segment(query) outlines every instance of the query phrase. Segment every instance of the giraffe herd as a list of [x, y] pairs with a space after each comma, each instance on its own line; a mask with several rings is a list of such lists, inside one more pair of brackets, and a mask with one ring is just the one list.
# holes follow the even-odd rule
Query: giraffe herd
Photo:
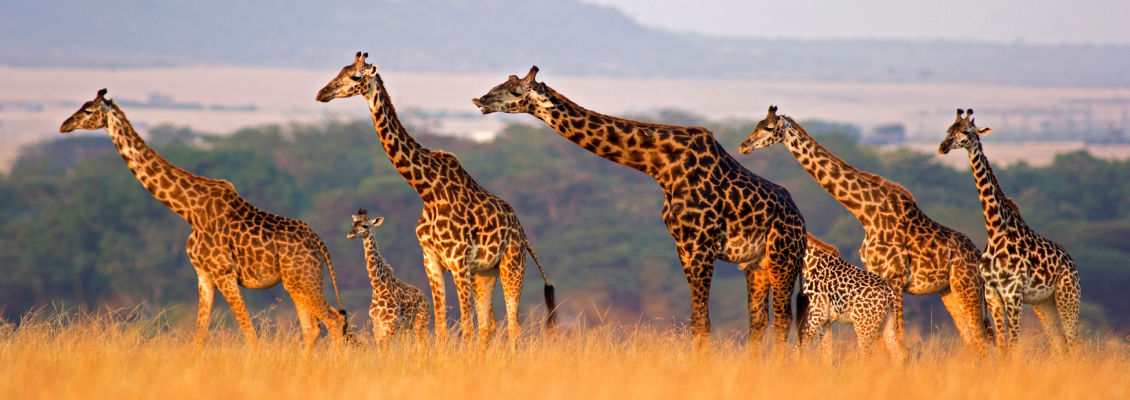
[[[1022, 303], [1033, 304], [1054, 352], [1064, 353], [1078, 346], [1079, 278], [1074, 262], [1061, 246], [1038, 235], [1025, 224], [1017, 206], [1001, 192], [979, 139], [993, 130], [976, 127], [970, 110], [958, 113], [938, 151], [943, 154], [957, 148], [967, 148], [989, 238], [983, 253], [966, 235], [928, 218], [907, 189], [880, 176], [854, 168], [821, 146], [793, 118], [777, 114], [774, 105], [738, 149], [741, 154], [782, 142], [814, 180], [858, 219], [866, 234], [859, 251], [864, 270], [846, 263], [835, 248], [807, 233], [804, 218], [787, 189], [757, 175], [741, 165], [707, 128], [652, 124], [604, 115], [580, 106], [536, 78], [536, 65], [522, 79], [514, 75], [471, 102], [484, 113], [527, 113], [543, 121], [562, 137], [605, 159], [640, 171], [655, 179], [665, 196], [661, 216], [671, 236], [691, 293], [690, 325], [696, 349], [710, 344], [709, 295], [716, 259], [736, 263], [747, 280], [750, 343], [762, 340], [772, 311], [776, 350], [784, 350], [794, 318], [792, 297], [796, 287], [798, 347], [819, 338], [827, 322], [838, 320], [855, 324], [861, 356], [868, 356], [881, 331], [889, 351], [900, 362], [907, 358], [902, 326], [902, 296], [939, 294], [966, 345], [983, 356], [992, 340], [1003, 354], [1017, 342]], [[146, 145], [104, 88], [63, 123], [59, 131], [106, 129], [129, 169], [147, 191], [192, 226], [185, 248], [198, 277], [199, 307], [193, 344], [199, 349], [205, 344], [215, 290], [219, 290], [231, 307], [248, 344], [258, 340], [239, 288], [265, 289], [281, 283], [294, 302], [303, 335], [305, 355], [311, 354], [323, 323], [336, 348], [352, 338], [326, 245], [305, 223], [259, 210], [240, 196], [230, 182], [198, 176], [171, 164]], [[450, 272], [457, 294], [463, 343], [486, 347], [495, 333], [492, 299], [495, 284], [501, 277], [509, 348], [516, 350], [520, 334], [518, 307], [529, 252], [544, 281], [547, 331], [553, 330], [556, 313], [556, 295], [511, 205], [478, 184], [451, 153], [423, 148], [401, 124], [377, 68], [360, 51], [315, 97], [319, 102], [362, 95], [370, 110], [377, 136], [396, 170], [418, 193], [424, 204], [416, 229], [430, 288], [436, 345], [445, 343], [447, 332], [444, 271]], [[374, 231], [384, 218], [370, 219], [363, 208], [352, 216], [348, 238], [362, 238], [373, 295], [370, 307], [375, 342], [383, 349], [397, 330], [413, 330], [418, 347], [427, 341], [428, 306], [422, 290], [397, 279], [378, 251]], [[323, 267], [329, 271], [338, 307], [333, 309], [323, 294]]]

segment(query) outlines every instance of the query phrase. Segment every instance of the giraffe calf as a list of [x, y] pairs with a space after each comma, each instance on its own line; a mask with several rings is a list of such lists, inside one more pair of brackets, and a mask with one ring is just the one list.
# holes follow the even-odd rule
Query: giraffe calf
[[[898, 331], [896, 318], [891, 311], [899, 298], [890, 284], [877, 275], [848, 263], [840, 257], [837, 249], [809, 233], [804, 268], [802, 272], [804, 279], [803, 292], [809, 299], [807, 315], [801, 322], [800, 346], [812, 340], [820, 340], [827, 325], [833, 321], [852, 323], [856, 332], [861, 358], [869, 358], [878, 339], [880, 329], [884, 330], [884, 337], [890, 354], [900, 362], [906, 360], [906, 350]], [[828, 341], [821, 341], [821, 348], [826, 352], [830, 350]]]
[[417, 337], [417, 346], [421, 346], [426, 338], [426, 331], [429, 320], [429, 312], [427, 300], [421, 290], [396, 278], [392, 269], [380, 254], [375, 237], [375, 228], [383, 223], [383, 218], [368, 219], [366, 209], [359, 209], [358, 214], [352, 216], [352, 228], [346, 236], [351, 239], [363, 239], [368, 271], [373, 291], [369, 314], [372, 320], [375, 340], [379, 347], [385, 348], [392, 335], [402, 329], [413, 328]]

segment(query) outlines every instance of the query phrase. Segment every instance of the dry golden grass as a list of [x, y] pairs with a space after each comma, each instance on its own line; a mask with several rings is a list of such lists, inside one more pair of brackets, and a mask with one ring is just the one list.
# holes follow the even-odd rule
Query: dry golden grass
[[0, 322], [0, 399], [151, 399], [200, 398], [417, 398], [578, 399], [601, 398], [856, 398], [879, 399], [963, 398], [1130, 398], [1130, 355], [1125, 343], [1115, 339], [1088, 341], [1078, 354], [1062, 358], [1049, 356], [1039, 337], [1028, 338], [1012, 356], [981, 359], [965, 353], [954, 338], [913, 339], [912, 360], [903, 367], [884, 359], [856, 361], [852, 335], [839, 335], [831, 361], [815, 355], [751, 353], [739, 338], [715, 338], [713, 349], [702, 355], [692, 352], [685, 331], [621, 325], [563, 329], [551, 340], [529, 331], [517, 353], [509, 353], [501, 340], [485, 351], [450, 346], [444, 351], [414, 351], [409, 338], [399, 338], [385, 355], [366, 343], [339, 351], [323, 343], [310, 360], [302, 360], [297, 329], [260, 320], [261, 342], [256, 349], [245, 345], [234, 328], [215, 329], [206, 349], [198, 353], [191, 347], [191, 331], [171, 326], [163, 317], [141, 318], [132, 313], [73, 314], [40, 312], [31, 314], [18, 323]]

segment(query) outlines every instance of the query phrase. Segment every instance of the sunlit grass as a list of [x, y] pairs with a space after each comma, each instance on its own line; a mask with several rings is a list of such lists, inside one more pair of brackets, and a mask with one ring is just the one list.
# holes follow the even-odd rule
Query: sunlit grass
[[337, 351], [324, 340], [310, 360], [303, 360], [299, 333], [292, 321], [258, 318], [261, 341], [256, 347], [246, 345], [234, 327], [215, 328], [206, 349], [196, 352], [191, 343], [191, 331], [168, 322], [166, 316], [141, 317], [135, 312], [68, 313], [39, 311], [16, 321], [0, 322], [0, 399], [134, 398], [149, 399], [200, 398], [495, 398], [499, 399], [676, 398], [768, 398], [811, 399], [840, 398], [899, 399], [936, 398], [1130, 398], [1130, 353], [1125, 342], [1115, 338], [1090, 339], [1076, 355], [1052, 357], [1039, 336], [1027, 337], [1010, 357], [992, 355], [984, 359], [966, 353], [954, 337], [929, 337], [912, 339], [911, 360], [901, 367], [882, 357], [862, 362], [855, 357], [854, 337], [841, 331], [831, 354], [775, 354], [763, 345], [746, 346], [742, 337], [715, 337], [712, 349], [702, 354], [693, 352], [686, 330], [645, 325], [568, 326], [548, 338], [532, 323], [517, 352], [508, 352], [503, 335], [484, 351], [449, 343], [439, 352], [431, 342], [423, 352], [414, 350], [411, 337], [399, 337], [385, 354], [372, 347], [366, 329], [359, 330], [362, 343]]

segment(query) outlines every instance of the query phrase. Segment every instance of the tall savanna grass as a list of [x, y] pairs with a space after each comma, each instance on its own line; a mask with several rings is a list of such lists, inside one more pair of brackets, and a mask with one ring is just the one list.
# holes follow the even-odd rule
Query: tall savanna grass
[[398, 337], [385, 353], [375, 348], [363, 329], [360, 343], [337, 350], [325, 340], [308, 360], [303, 358], [297, 324], [259, 319], [260, 344], [249, 347], [233, 327], [214, 328], [206, 349], [197, 352], [192, 345], [191, 330], [168, 322], [166, 316], [140, 317], [138, 312], [71, 313], [39, 311], [16, 321], [0, 322], [0, 399], [88, 399], [265, 398], [269, 399], [438, 398], [459, 399], [756, 398], [815, 399], [840, 398], [895, 399], [1130, 398], [1130, 353], [1124, 340], [1113, 338], [1089, 339], [1076, 354], [1060, 357], [1050, 355], [1041, 336], [1026, 337], [1012, 355], [981, 358], [965, 352], [956, 337], [910, 337], [912, 360], [901, 366], [884, 357], [858, 361], [851, 332], [839, 332], [831, 354], [774, 352], [761, 343], [747, 346], [743, 337], [715, 337], [709, 351], [693, 352], [686, 330], [645, 325], [566, 326], [550, 337], [532, 322], [517, 351], [509, 351], [503, 334], [486, 350], [453, 344], [436, 347], [432, 342], [418, 350], [409, 336]]

